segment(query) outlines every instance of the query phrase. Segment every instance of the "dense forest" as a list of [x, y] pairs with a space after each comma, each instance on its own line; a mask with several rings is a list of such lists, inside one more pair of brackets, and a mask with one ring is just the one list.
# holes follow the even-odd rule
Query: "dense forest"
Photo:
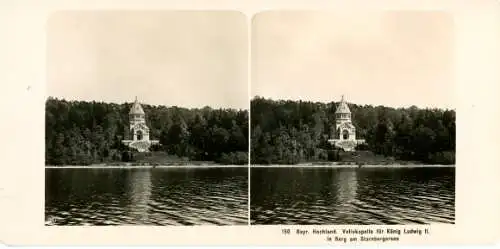
[[[277, 101], [256, 97], [251, 102], [251, 162], [255, 164], [292, 164], [305, 162], [326, 161], [332, 161], [339, 160], [331, 146], [327, 142], [333, 132], [335, 120], [335, 111], [338, 103], [319, 103], [300, 101]], [[402, 160], [416, 161], [424, 163], [449, 164], [455, 164], [455, 110], [427, 109], [420, 109], [413, 106], [409, 108], [394, 108], [379, 106], [349, 104], [357, 138], [365, 139], [367, 144], [362, 146], [358, 150], [370, 151], [377, 155], [381, 155]]]
[[[333, 132], [337, 103], [319, 103], [300, 101], [277, 101], [256, 97], [251, 102], [251, 162], [257, 164], [291, 164], [305, 162], [338, 161], [331, 145], [327, 142]], [[97, 102], [69, 101], [50, 98], [46, 101], [46, 165], [85, 165], [112, 162], [129, 161], [129, 149], [120, 142], [128, 133], [128, 114], [132, 103], [118, 104]], [[419, 161], [425, 163], [455, 164], [455, 110], [400, 108], [349, 104], [358, 138], [366, 139], [367, 144], [357, 150], [367, 150], [379, 155], [405, 160]], [[143, 105], [151, 138], [160, 140], [161, 145], [151, 149], [194, 161], [207, 161], [225, 164], [246, 164], [248, 159], [248, 114], [247, 110], [215, 109], [207, 107], [200, 109]]]
[[[84, 165], [114, 162], [130, 161], [130, 153], [128, 147], [122, 145], [121, 140], [127, 135], [129, 124], [128, 114], [132, 103], [118, 104], [97, 102], [71, 101], [62, 100], [50, 97], [46, 102], [46, 123], [45, 128], [46, 134], [45, 145], [46, 165]], [[160, 140], [160, 146], [155, 146], [152, 150], [165, 152], [172, 155], [194, 161], [206, 161], [227, 164], [248, 164], [248, 111], [244, 110], [203, 108], [199, 109], [189, 109], [178, 107], [173, 107], [142, 105], [146, 115], [146, 122], [150, 129], [150, 139]]]

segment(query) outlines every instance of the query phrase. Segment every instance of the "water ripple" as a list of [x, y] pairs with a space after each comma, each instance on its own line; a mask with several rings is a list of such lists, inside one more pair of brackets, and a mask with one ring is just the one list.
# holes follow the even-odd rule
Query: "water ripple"
[[374, 169], [360, 169], [292, 168], [253, 168], [252, 172], [251, 205], [251, 224], [358, 224], [362, 225], [375, 224], [411, 224], [454, 223], [455, 217], [455, 195], [454, 168]]
[[47, 169], [46, 186], [46, 225], [247, 225], [247, 169], [234, 169], [226, 168], [224, 169], [76, 169]]

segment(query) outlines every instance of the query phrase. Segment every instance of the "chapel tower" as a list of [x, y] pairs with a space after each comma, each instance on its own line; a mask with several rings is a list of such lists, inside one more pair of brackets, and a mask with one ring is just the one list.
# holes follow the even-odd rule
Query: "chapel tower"
[[128, 140], [122, 140], [123, 143], [131, 148], [135, 149], [140, 152], [144, 152], [149, 151], [150, 146], [154, 144], [158, 144], [159, 140], [150, 140], [149, 134], [149, 128], [146, 124], [146, 118], [145, 113], [142, 107], [138, 101], [136, 97], [134, 102], [129, 112], [129, 136]]
[[356, 133], [356, 129], [352, 123], [350, 110], [347, 104], [344, 99], [344, 96], [342, 95], [340, 103], [336, 109], [335, 116], [336, 123], [335, 124], [335, 139], [346, 140], [350, 140], [355, 139]]
[[341, 100], [337, 107], [335, 113], [335, 125], [332, 139], [328, 141], [337, 148], [340, 148], [346, 151], [354, 151], [356, 146], [365, 142], [363, 139], [356, 139], [356, 129], [352, 122], [350, 109], [344, 99], [343, 94]]

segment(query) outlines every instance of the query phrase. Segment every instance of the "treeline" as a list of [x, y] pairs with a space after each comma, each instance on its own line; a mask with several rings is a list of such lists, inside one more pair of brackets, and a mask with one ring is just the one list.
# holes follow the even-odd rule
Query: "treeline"
[[[291, 164], [303, 162], [338, 160], [337, 155], [328, 141], [334, 131], [336, 103], [319, 103], [300, 101], [277, 101], [256, 97], [251, 102], [251, 162], [255, 164]], [[424, 163], [455, 164], [455, 110], [427, 109], [420, 109], [413, 106], [409, 108], [393, 108], [378, 106], [348, 104], [352, 114], [352, 121], [356, 128], [356, 138], [366, 140], [367, 146], [362, 146], [357, 150], [369, 150], [377, 154], [402, 160], [420, 161]]]
[[[46, 165], [85, 165], [108, 162], [128, 161], [129, 149], [120, 142], [127, 136], [128, 138], [129, 120], [128, 114], [133, 103], [118, 104], [97, 102], [71, 101], [49, 98], [46, 102], [46, 134], [45, 145]], [[160, 140], [161, 145], [151, 148], [155, 150], [165, 151], [171, 155], [198, 161], [210, 161], [225, 164], [248, 164], [248, 111], [244, 110], [224, 109], [214, 109], [207, 107], [200, 109], [189, 109], [177, 107], [142, 105], [146, 115], [146, 122], [150, 129], [150, 139]]]

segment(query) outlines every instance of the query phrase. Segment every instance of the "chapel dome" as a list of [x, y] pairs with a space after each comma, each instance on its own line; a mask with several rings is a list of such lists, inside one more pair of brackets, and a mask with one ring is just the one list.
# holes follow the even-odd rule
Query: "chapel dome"
[[351, 113], [349, 108], [347, 104], [344, 100], [344, 99], [343, 95], [340, 103], [337, 107], [335, 113]]
[[137, 100], [137, 96], [135, 100], [135, 101], [132, 106], [130, 110], [129, 114], [140, 114], [144, 115], [145, 113], [142, 107]]

